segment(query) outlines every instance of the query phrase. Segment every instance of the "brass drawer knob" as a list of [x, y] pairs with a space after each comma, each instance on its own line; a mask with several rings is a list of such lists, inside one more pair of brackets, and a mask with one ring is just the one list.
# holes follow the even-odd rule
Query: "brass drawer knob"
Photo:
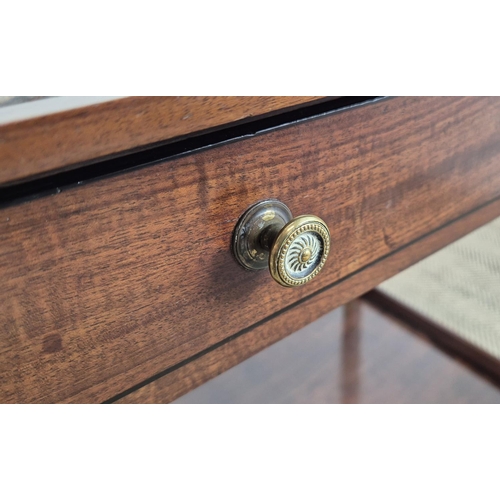
[[304, 215], [293, 218], [290, 210], [285, 204], [277, 200], [265, 200], [252, 205], [240, 218], [234, 230], [232, 246], [236, 259], [245, 269], [258, 270], [268, 267], [273, 278], [281, 285], [287, 287], [301, 286], [316, 277], [323, 267], [328, 256], [330, 245], [330, 232], [325, 222], [318, 217], [310, 215]]

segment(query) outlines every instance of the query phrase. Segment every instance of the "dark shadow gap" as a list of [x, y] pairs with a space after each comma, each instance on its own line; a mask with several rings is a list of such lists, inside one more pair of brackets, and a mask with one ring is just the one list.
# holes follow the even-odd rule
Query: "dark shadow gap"
[[18, 184], [8, 185], [0, 187], [0, 208], [33, 200], [43, 196], [47, 196], [100, 179], [144, 167], [220, 145], [250, 137], [292, 125], [305, 120], [316, 119], [332, 113], [345, 111], [355, 106], [372, 103], [381, 99], [376, 97], [341, 97], [301, 108], [255, 120], [249, 123], [244, 123], [221, 130], [216, 130], [193, 137], [182, 139], [172, 143], [155, 145], [149, 149], [129, 153], [122, 156], [102, 160], [92, 164], [75, 168], [67, 167], [62, 171], [39, 178], [27, 180]]

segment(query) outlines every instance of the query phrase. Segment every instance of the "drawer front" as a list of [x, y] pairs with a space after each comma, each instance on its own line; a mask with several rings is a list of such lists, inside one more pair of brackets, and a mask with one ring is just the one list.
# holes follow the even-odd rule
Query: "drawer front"
[[[388, 257], [418, 239], [500, 196], [500, 99], [481, 98], [394, 98], [336, 113], [257, 136], [67, 190], [55, 195], [1, 210], [0, 217], [1, 334], [0, 339], [0, 400], [4, 402], [92, 402], [105, 400], [205, 350], [293, 304]], [[274, 283], [267, 272], [247, 272], [237, 265], [230, 252], [231, 233], [238, 218], [249, 205], [264, 198], [277, 198], [285, 202], [294, 214], [313, 213], [323, 218], [331, 229], [331, 251], [326, 265], [319, 277], [304, 287], [285, 289]]]

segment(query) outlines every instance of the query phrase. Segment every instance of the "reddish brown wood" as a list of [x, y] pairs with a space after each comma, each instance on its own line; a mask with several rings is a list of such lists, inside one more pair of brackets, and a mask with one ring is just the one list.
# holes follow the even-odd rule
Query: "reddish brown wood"
[[428, 342], [420, 332], [381, 313], [366, 303], [361, 303], [359, 309], [358, 325], [354, 331], [344, 332], [343, 308], [337, 309], [204, 385], [178, 399], [177, 403], [426, 403], [500, 403], [500, 390], [464, 365], [445, 354]]
[[[500, 200], [420, 240], [414, 244], [374, 264], [367, 269], [353, 275], [348, 279], [335, 284], [320, 293], [310, 296], [252, 329], [243, 332], [235, 338], [178, 368], [116, 401], [120, 403], [166, 403], [170, 402], [261, 351], [265, 348], [306, 326], [335, 308], [363, 294], [388, 277], [393, 275], [419, 260], [441, 248], [448, 242], [458, 239], [475, 228], [488, 222], [497, 215], [500, 208]], [[358, 304], [349, 302], [351, 305], [343, 323], [343, 344], [345, 368], [342, 372], [343, 402], [350, 402], [354, 397], [359, 379], [354, 360], [359, 359], [359, 315], [355, 315]]]
[[[332, 115], [66, 191], [30, 203], [3, 209], [0, 220], [0, 313], [4, 331], [0, 339], [0, 401], [104, 401], [258, 323], [268, 321], [275, 313], [327, 287], [335, 287], [329, 309], [343, 304], [431, 252], [427, 248], [408, 244], [444, 227], [434, 251], [458, 237], [447, 223], [500, 196], [500, 141], [500, 99], [479, 98], [398, 98]], [[265, 273], [249, 273], [237, 266], [230, 253], [231, 232], [238, 217], [251, 203], [267, 197], [279, 198], [289, 205], [294, 214], [312, 213], [324, 218], [332, 231], [332, 252], [323, 273], [307, 286], [296, 289], [282, 289]], [[485, 207], [487, 221], [500, 213], [498, 202]]]
[[258, 116], [311, 103], [320, 97], [184, 97], [131, 97], [48, 115], [41, 117], [0, 126], [0, 184], [19, 180], [25, 177], [42, 174], [68, 166], [90, 161], [96, 158], [111, 155], [157, 142], [164, 141]]
[[349, 302], [343, 307], [343, 311], [341, 353], [341, 371], [340, 384], [343, 404], [358, 401], [360, 382], [361, 331], [362, 327], [361, 321], [362, 311], [361, 300], [354, 300]]

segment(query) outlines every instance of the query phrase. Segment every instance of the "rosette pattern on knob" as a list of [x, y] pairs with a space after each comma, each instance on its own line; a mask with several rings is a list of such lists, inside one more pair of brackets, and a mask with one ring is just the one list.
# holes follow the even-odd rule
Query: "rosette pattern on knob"
[[285, 260], [286, 264], [287, 272], [293, 275], [297, 275], [308, 274], [308, 269], [314, 268], [322, 247], [320, 239], [314, 232], [307, 232], [298, 236], [292, 243], [288, 249]]

